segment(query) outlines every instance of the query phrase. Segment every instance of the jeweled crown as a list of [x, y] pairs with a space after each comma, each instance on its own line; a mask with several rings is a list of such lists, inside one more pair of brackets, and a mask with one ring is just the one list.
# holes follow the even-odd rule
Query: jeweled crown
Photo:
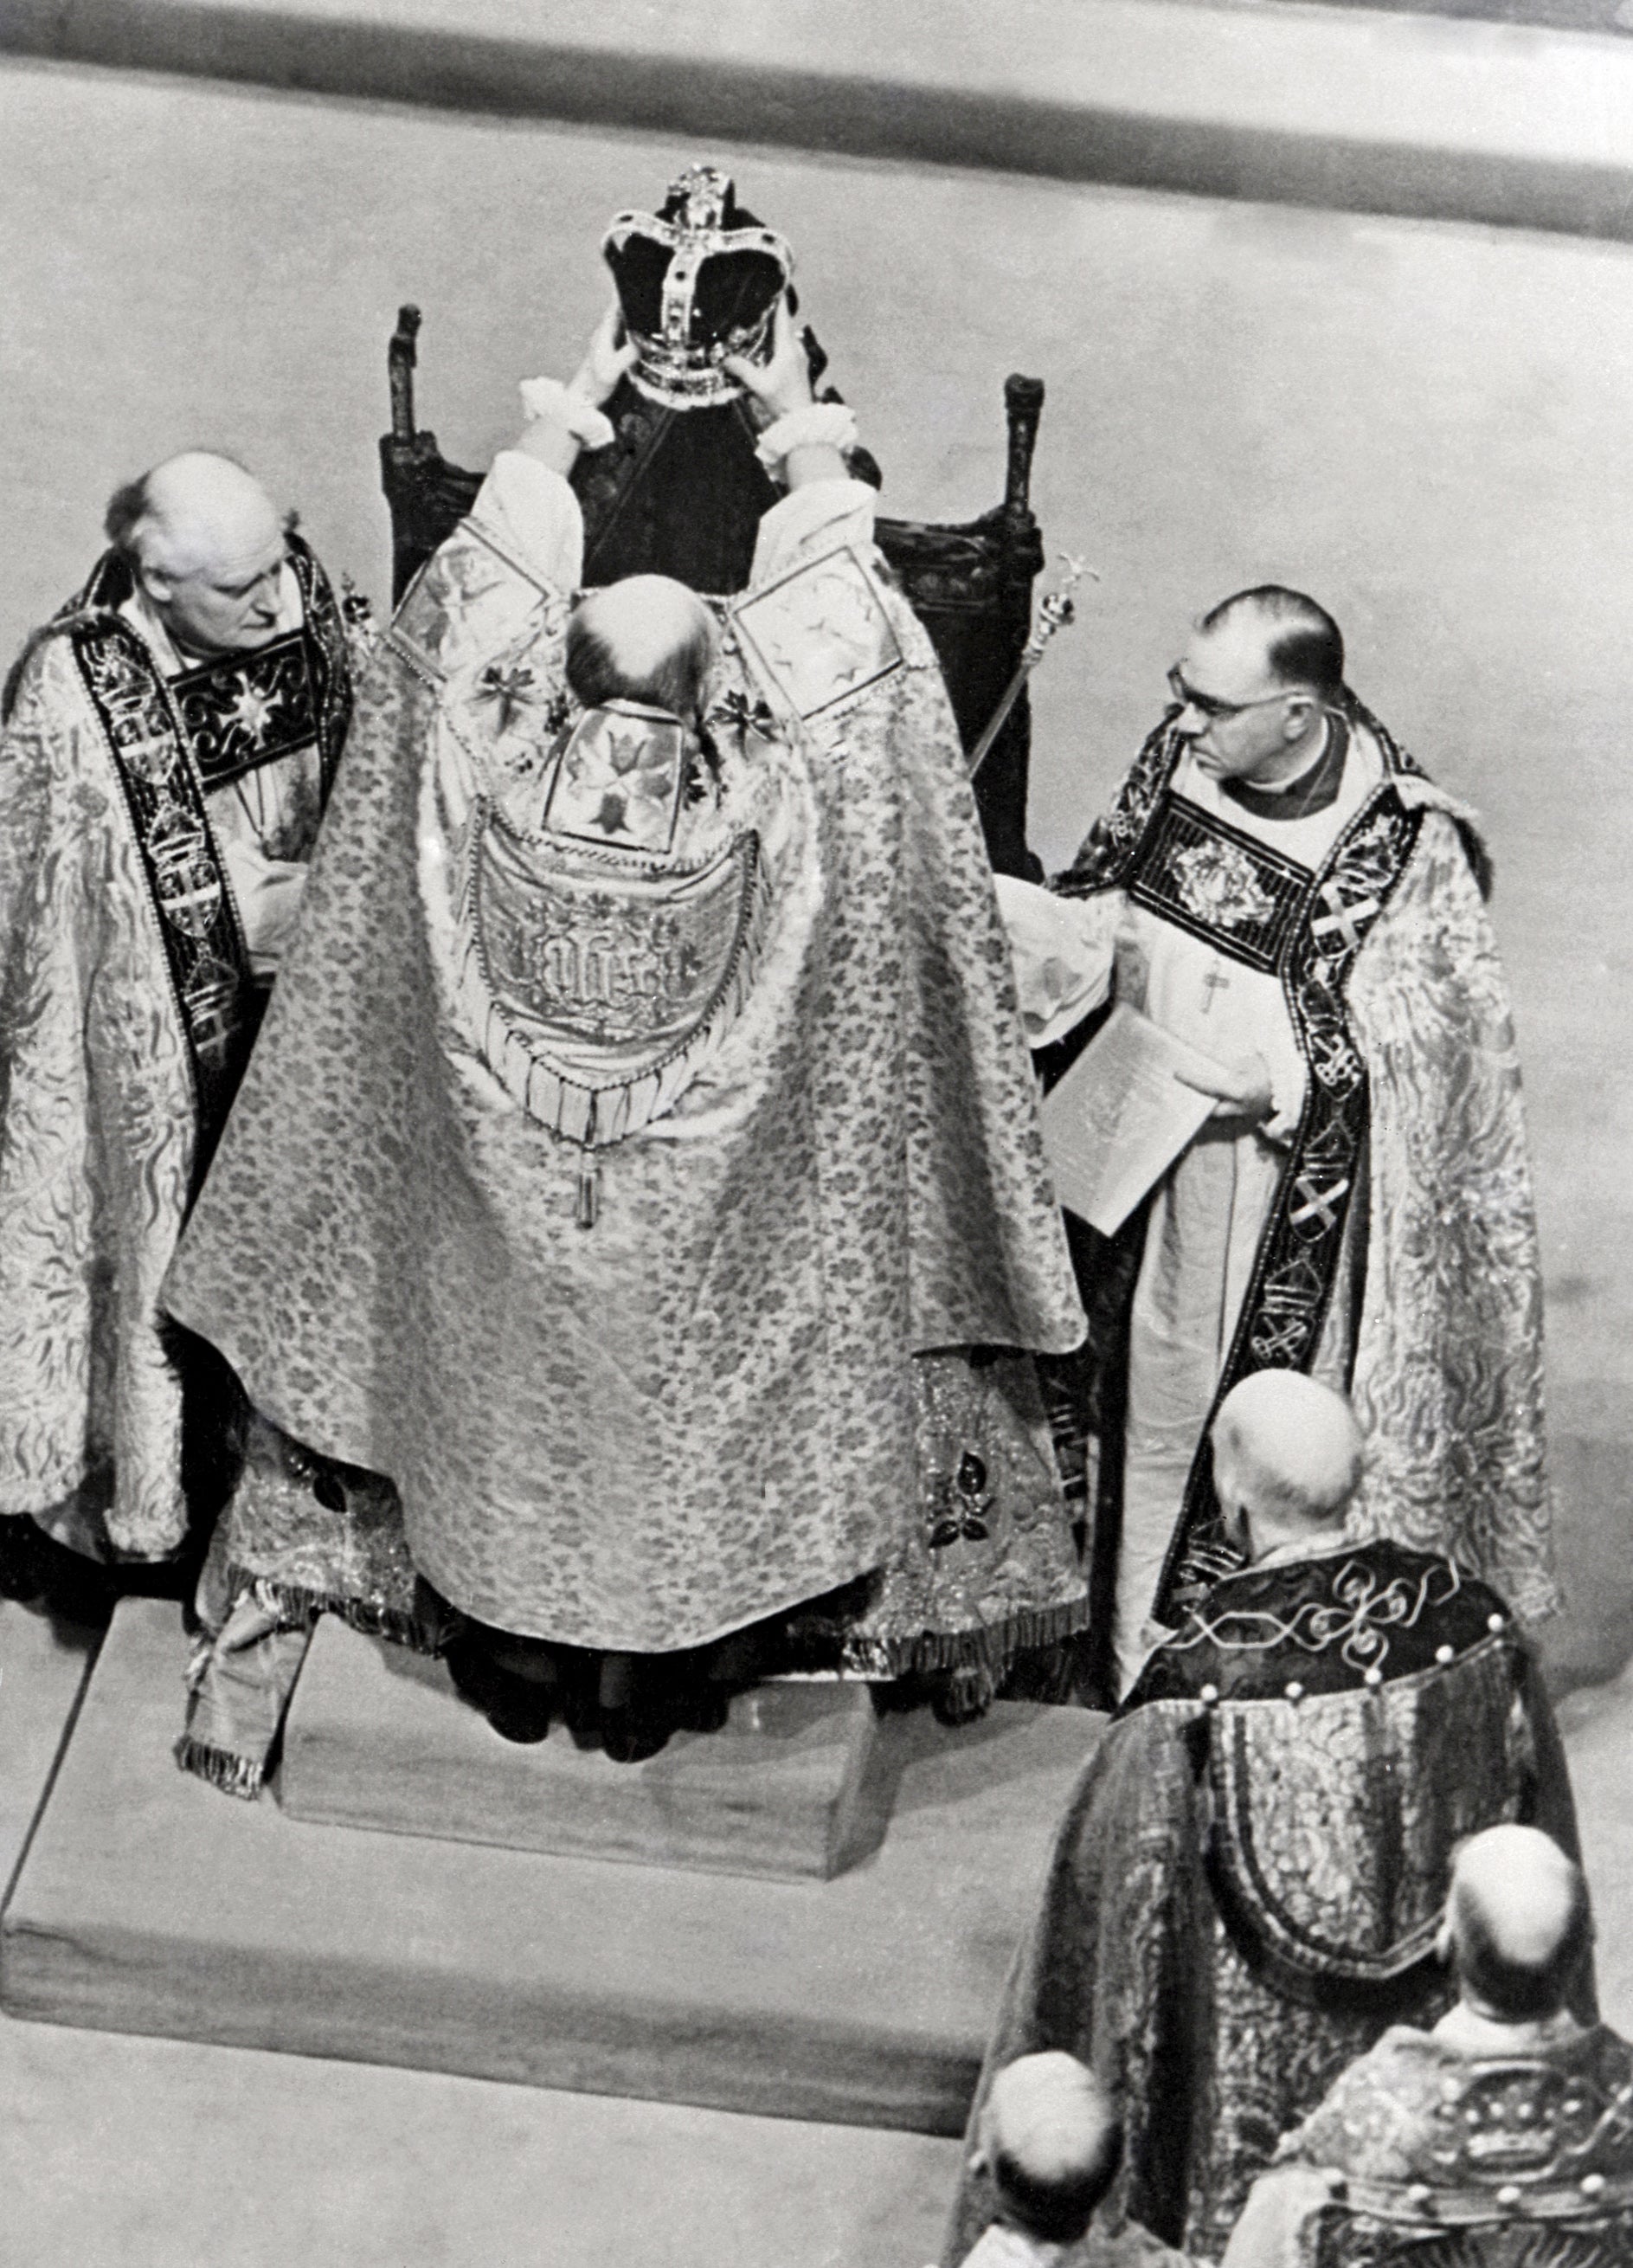
[[793, 274], [793, 254], [786, 240], [738, 205], [732, 179], [713, 165], [690, 166], [672, 185], [659, 214], [624, 211], [615, 216], [603, 241], [603, 254], [614, 279], [628, 334], [638, 350], [631, 380], [643, 393], [672, 408], [691, 408], [730, 401], [742, 390], [721, 366], [726, 355], [762, 355], [778, 301]]

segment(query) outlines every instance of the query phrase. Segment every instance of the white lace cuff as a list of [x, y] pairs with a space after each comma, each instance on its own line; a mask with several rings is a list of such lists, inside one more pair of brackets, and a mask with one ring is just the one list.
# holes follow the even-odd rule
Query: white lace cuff
[[858, 436], [855, 415], [850, 406], [842, 402], [813, 402], [789, 412], [774, 422], [759, 438], [756, 453], [761, 463], [769, 472], [776, 473], [791, 451], [804, 446], [829, 446], [842, 453], [857, 446]]
[[531, 420], [544, 419], [565, 430], [586, 449], [594, 450], [607, 446], [614, 438], [614, 428], [603, 412], [554, 379], [536, 378], [521, 382], [519, 389], [526, 415]]

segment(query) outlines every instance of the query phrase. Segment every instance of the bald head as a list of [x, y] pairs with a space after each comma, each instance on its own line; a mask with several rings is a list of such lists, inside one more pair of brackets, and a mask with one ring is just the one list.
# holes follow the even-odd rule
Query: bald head
[[1360, 1480], [1361, 1436], [1346, 1399], [1331, 1388], [1298, 1372], [1265, 1369], [1239, 1382], [1222, 1403], [1211, 1432], [1216, 1491], [1228, 1519], [1247, 1515], [1254, 1556], [1291, 1537], [1341, 1534], [1348, 1505]]
[[110, 543], [124, 556], [148, 602], [180, 646], [205, 657], [264, 645], [279, 630], [286, 548], [286, 525], [261, 484], [234, 460], [196, 450], [171, 458], [114, 495], [104, 523]]
[[565, 662], [566, 679], [576, 698], [588, 709], [618, 697], [656, 706], [690, 720], [697, 712], [715, 651], [714, 622], [707, 608], [688, 587], [666, 576], [638, 574], [586, 595], [575, 608], [568, 625]]
[[282, 545], [282, 519], [261, 484], [235, 460], [210, 453], [195, 451], [173, 457], [116, 493], [108, 508], [106, 530], [111, 542], [140, 564], [173, 578], [231, 569], [250, 563], [269, 545]]
[[983, 2108], [980, 2127], [980, 2154], [992, 2172], [998, 2199], [1010, 2216], [1033, 2235], [1053, 2242], [1071, 2242], [1082, 2235], [1114, 2174], [1122, 2149], [1122, 2128], [1109, 2098], [1092, 2071], [1069, 2053], [1048, 2051], [1022, 2057], [997, 2073]]
[[1504, 1823], [1475, 1835], [1460, 1846], [1454, 1862], [1442, 1943], [1455, 1962], [1463, 1999], [1481, 2013], [1511, 2022], [1553, 2016], [1563, 2006], [1591, 1940], [1592, 1926], [1586, 1885], [1580, 1870], [1548, 1836], [1534, 1828]]
[[1335, 702], [1343, 691], [1345, 659], [1342, 636], [1334, 618], [1306, 593], [1269, 584], [1241, 591], [1217, 604], [1201, 618], [1197, 630], [1220, 645], [1261, 659], [1269, 684], [1308, 688], [1324, 701]]

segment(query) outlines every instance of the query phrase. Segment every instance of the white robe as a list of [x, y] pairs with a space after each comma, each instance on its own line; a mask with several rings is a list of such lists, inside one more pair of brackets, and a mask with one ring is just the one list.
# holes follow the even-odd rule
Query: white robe
[[[1306, 1071], [1278, 977], [1249, 968], [1114, 890], [1084, 900], [1053, 899], [1033, 885], [999, 881], [1028, 1035], [1035, 1047], [1061, 1036], [1115, 990], [1164, 1029], [1222, 1063], [1257, 1053], [1269, 1068], [1275, 1110], [1262, 1126], [1234, 1136], [1206, 1124], [1154, 1192], [1130, 1321], [1128, 1404], [1114, 1632], [1119, 1692], [1127, 1692], [1161, 1630], [1149, 1617], [1196, 1450], [1222, 1373], [1291, 1136], [1304, 1105]], [[1225, 794], [1189, 754], [1180, 762], [1172, 792], [1313, 871], [1382, 777], [1381, 760], [1369, 738], [1352, 734], [1337, 799], [1325, 809], [1297, 821], [1261, 818]]]
[[[497, 453], [472, 510], [483, 530], [498, 538], [519, 564], [564, 598], [578, 589], [583, 573], [584, 531], [581, 507], [566, 479], [526, 452], [509, 450]], [[848, 542], [865, 549], [872, 543], [876, 490], [849, 477], [815, 480], [786, 495], [767, 511], [760, 523], [751, 579], [755, 586], [769, 581], [809, 554], [819, 537], [835, 547]]]

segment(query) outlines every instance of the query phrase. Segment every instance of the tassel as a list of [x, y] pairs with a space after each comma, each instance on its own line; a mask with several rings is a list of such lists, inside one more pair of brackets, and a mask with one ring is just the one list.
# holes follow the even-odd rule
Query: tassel
[[577, 1187], [576, 1217], [577, 1227], [585, 1230], [593, 1228], [598, 1219], [600, 1180], [599, 1162], [593, 1152], [586, 1152], [580, 1172]]

